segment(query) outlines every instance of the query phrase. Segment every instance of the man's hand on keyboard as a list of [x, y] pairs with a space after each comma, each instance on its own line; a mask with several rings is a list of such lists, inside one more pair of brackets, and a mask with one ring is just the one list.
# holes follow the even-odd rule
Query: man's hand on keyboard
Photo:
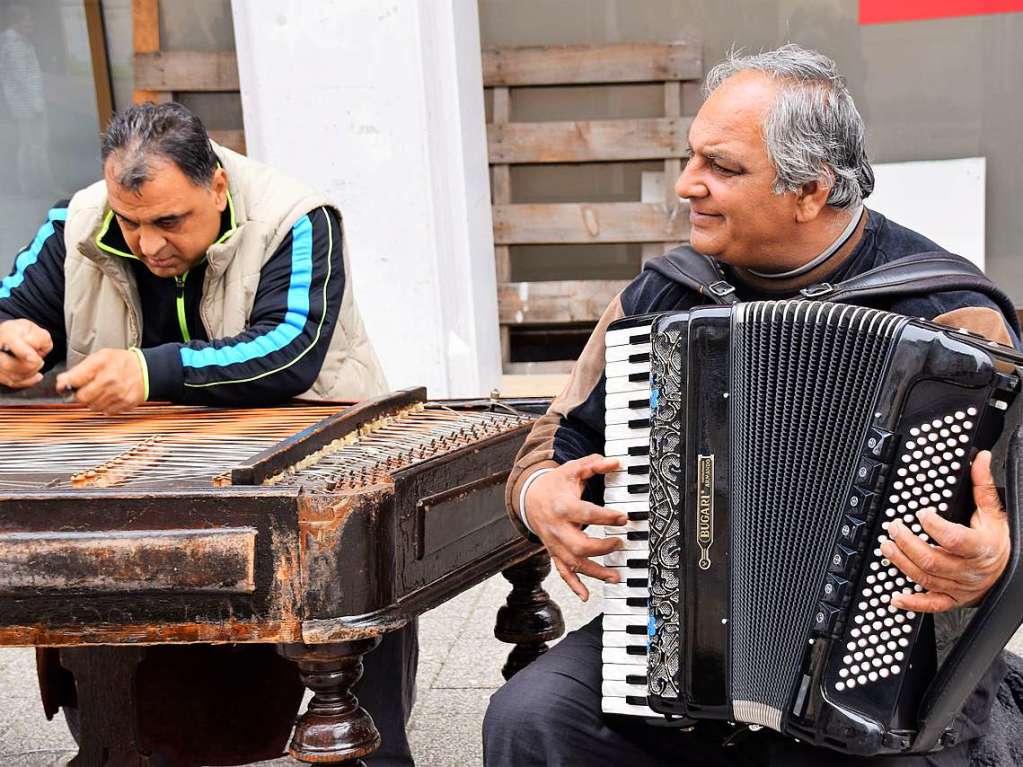
[[588, 525], [625, 525], [627, 520], [625, 513], [612, 510], [581, 500], [586, 480], [596, 475], [619, 470], [618, 458], [607, 458], [595, 454], [565, 463], [537, 478], [526, 492], [525, 505], [529, 526], [545, 545], [559, 574], [575, 594], [586, 602], [590, 593], [579, 577], [579, 573], [616, 584], [619, 579], [618, 573], [593, 561], [591, 557], [600, 556], [622, 548], [623, 543], [620, 537], [596, 538], [587, 535], [582, 529]]

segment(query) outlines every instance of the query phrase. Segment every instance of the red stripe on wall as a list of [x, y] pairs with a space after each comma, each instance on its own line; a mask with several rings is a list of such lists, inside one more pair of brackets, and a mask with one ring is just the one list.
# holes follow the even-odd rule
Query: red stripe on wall
[[1023, 0], [859, 0], [859, 24], [873, 24], [1002, 13], [1023, 12]]

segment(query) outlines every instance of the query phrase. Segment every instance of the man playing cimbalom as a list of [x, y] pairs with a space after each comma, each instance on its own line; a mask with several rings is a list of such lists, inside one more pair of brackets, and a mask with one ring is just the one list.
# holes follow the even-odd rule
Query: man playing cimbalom
[[[0, 384], [19, 389], [39, 383], [45, 370], [63, 360], [69, 368], [57, 377], [57, 387], [92, 409], [106, 413], [126, 412], [149, 400], [191, 404], [264, 406], [299, 397], [318, 400], [359, 400], [386, 392], [386, 381], [355, 304], [340, 211], [317, 192], [275, 170], [211, 143], [200, 119], [179, 104], [136, 105], [115, 116], [102, 138], [103, 179], [54, 206], [31, 244], [17, 256], [12, 273], [0, 284]], [[359, 689], [360, 700], [374, 717], [385, 740], [373, 763], [412, 764], [403, 725], [410, 710], [417, 653], [415, 626], [389, 636], [366, 660], [366, 684]]]
[[[689, 138], [691, 153], [675, 188], [690, 203], [691, 247], [717, 261], [741, 300], [793, 297], [800, 288], [825, 281], [835, 283], [910, 254], [942, 250], [938, 245], [862, 206], [873, 187], [873, 174], [864, 151], [864, 125], [832, 61], [817, 53], [791, 45], [759, 55], [730, 57], [707, 74], [707, 100], [692, 123]], [[1000, 658], [964, 707], [964, 741], [931, 756], [861, 759], [811, 747], [766, 729], [756, 732], [703, 721], [690, 732], [651, 726], [641, 719], [601, 714], [601, 618], [596, 618], [518, 674], [493, 696], [484, 722], [484, 756], [489, 767], [544, 765], [903, 765], [967, 765], [971, 742], [984, 733], [992, 700], [1006, 667]], [[623, 525], [625, 514], [600, 507], [601, 475], [617, 468], [617, 459], [602, 458], [604, 422], [604, 332], [610, 322], [624, 316], [688, 308], [708, 301], [648, 267], [613, 300], [596, 327], [565, 388], [527, 438], [508, 481], [508, 502], [514, 523], [544, 542], [560, 575], [582, 600], [589, 594], [578, 573], [615, 583], [618, 574], [591, 559], [621, 547], [619, 537], [595, 538], [583, 529], [588, 525]], [[885, 555], [925, 591], [896, 597], [892, 603], [903, 609], [940, 614], [938, 641], [955, 635], [965, 609], [979, 601], [1005, 570], [1010, 547], [1007, 520], [992, 484], [989, 453], [981, 453], [973, 463], [976, 509], [969, 526], [956, 525], [933, 514], [921, 516], [923, 528], [938, 545], [932, 549], [896, 520], [883, 547]], [[976, 331], [1005, 344], [1016, 342], [996, 304], [980, 293], [959, 291], [904, 297], [877, 307]]]
[[18, 255], [13, 272], [0, 286], [0, 354], [0, 383], [16, 388], [38, 383], [44, 367], [65, 360], [69, 370], [58, 378], [58, 388], [74, 388], [76, 400], [107, 414], [129, 410], [148, 399], [192, 404], [267, 405], [302, 395], [315, 399], [360, 399], [382, 393], [387, 386], [353, 299], [340, 215], [322, 196], [279, 173], [211, 143], [199, 119], [178, 104], [143, 104], [115, 116], [104, 136], [102, 148], [104, 179], [53, 207], [31, 245]]

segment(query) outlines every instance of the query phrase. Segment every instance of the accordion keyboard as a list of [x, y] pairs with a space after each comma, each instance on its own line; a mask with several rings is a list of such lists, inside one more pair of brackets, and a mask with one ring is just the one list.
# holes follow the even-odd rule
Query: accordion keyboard
[[624, 548], [604, 557], [604, 565], [619, 570], [621, 577], [619, 584], [604, 584], [604, 609], [602, 643], [602, 710], [606, 713], [659, 717], [647, 705], [648, 564], [648, 495], [650, 408], [650, 318], [616, 322], [606, 334], [605, 456], [619, 458], [621, 468], [605, 477], [604, 503], [606, 507], [625, 512], [629, 519], [624, 527], [605, 526], [604, 535], [623, 537]]

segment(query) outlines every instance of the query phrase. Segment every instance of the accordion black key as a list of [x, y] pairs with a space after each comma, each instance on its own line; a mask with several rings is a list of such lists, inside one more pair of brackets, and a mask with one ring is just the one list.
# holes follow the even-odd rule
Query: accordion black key
[[[954, 716], [1023, 618], [1016, 484], [1022, 355], [977, 336], [891, 313], [855, 306], [799, 301], [750, 302], [621, 320], [607, 329], [607, 454], [623, 457], [623, 468], [605, 480], [605, 504], [629, 512], [628, 529], [605, 529], [628, 540], [626, 550], [608, 556], [606, 564], [622, 568], [622, 582], [605, 588], [604, 711], [692, 719], [722, 719], [764, 726], [803, 740], [856, 754], [921, 752], [953, 743], [958, 735]], [[922, 590], [881, 554], [887, 528], [896, 519], [927, 542], [917, 514], [926, 508], [965, 523], [974, 509], [970, 479], [971, 459], [982, 449], [994, 449], [996, 481], [1003, 481], [1014, 549], [1006, 572], [943, 658], [936, 653], [935, 618], [892, 607], [893, 595]]]

